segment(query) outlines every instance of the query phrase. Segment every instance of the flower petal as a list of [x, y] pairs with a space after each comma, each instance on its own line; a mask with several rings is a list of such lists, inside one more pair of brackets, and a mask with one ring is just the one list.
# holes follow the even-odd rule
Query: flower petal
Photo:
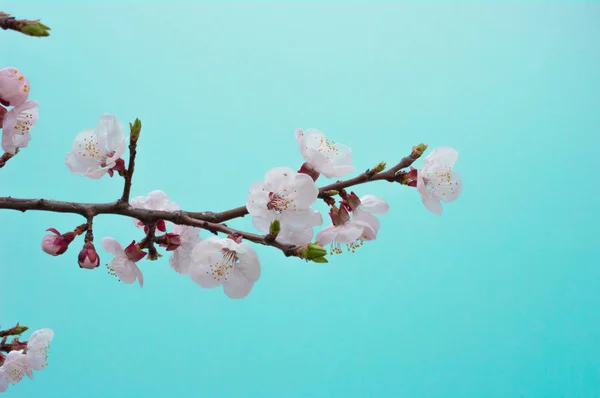
[[378, 214], [382, 215], [387, 213], [389, 210], [389, 204], [382, 199], [373, 195], [368, 194], [360, 198], [361, 203], [360, 208], [363, 210], [373, 214]]
[[125, 258], [124, 250], [123, 248], [118, 241], [111, 237], [104, 237], [101, 242], [103, 248], [109, 253], [117, 257]]
[[264, 179], [265, 189], [271, 192], [277, 192], [281, 191], [285, 187], [289, 186], [292, 180], [293, 180], [297, 173], [291, 169], [287, 167], [278, 167], [270, 170], [266, 173]]
[[438, 147], [433, 150], [423, 161], [423, 168], [428, 169], [432, 167], [453, 167], [457, 160], [458, 156], [458, 152], [454, 148], [448, 147]]

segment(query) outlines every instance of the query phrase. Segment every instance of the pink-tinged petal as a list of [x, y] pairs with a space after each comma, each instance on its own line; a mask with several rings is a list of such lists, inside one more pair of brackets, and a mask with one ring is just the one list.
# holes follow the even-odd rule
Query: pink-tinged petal
[[422, 196], [422, 201], [425, 207], [430, 211], [435, 214], [441, 215], [443, 211], [441, 203], [438, 199], [432, 196]]
[[8, 111], [5, 116], [3, 121], [2, 136], [2, 147], [4, 151], [9, 153], [14, 154], [17, 148], [25, 148], [28, 144], [31, 138], [29, 131], [36, 124], [38, 117], [38, 103], [34, 101], [28, 101]]
[[336, 227], [332, 224], [323, 229], [317, 233], [316, 238], [316, 240], [320, 245], [325, 246], [332, 242], [336, 237], [338, 233], [338, 227]]
[[0, 103], [6, 106], [18, 106], [27, 101], [30, 90], [30, 85], [28, 80], [17, 68], [11, 67], [8, 67], [0, 69]]
[[373, 195], [368, 194], [360, 198], [361, 203], [360, 208], [363, 210], [373, 214], [378, 214], [382, 215], [387, 213], [389, 210], [389, 204], [382, 199]]
[[144, 281], [143, 275], [141, 271], [138, 266], [134, 263], [133, 262], [135, 269], [135, 274], [138, 281], [140, 287], [143, 287]]
[[169, 259], [169, 263], [171, 267], [175, 271], [180, 274], [188, 274], [190, 266], [192, 263], [190, 253], [185, 250], [180, 247], [173, 252]]
[[120, 243], [113, 238], [111, 237], [106, 237], [102, 239], [101, 244], [104, 249], [105, 250], [109, 253], [116, 257], [125, 258], [125, 255], [124, 250]]
[[366, 223], [375, 234], [376, 235], [380, 227], [380, 223], [378, 219], [372, 214], [368, 212], [358, 209], [355, 210], [353, 220], [362, 222]]
[[4, 367], [0, 367], [0, 392], [5, 392], [8, 387], [8, 378], [6, 370], [5, 371]]
[[256, 282], [260, 277], [261, 273], [260, 262], [257, 254], [250, 244], [242, 243], [239, 245], [243, 252], [239, 250], [236, 252], [239, 260], [234, 271], [234, 274], [238, 272], [243, 274], [248, 281], [252, 282]]
[[311, 242], [314, 235], [313, 227], [308, 227], [304, 228], [296, 229], [290, 226], [282, 225], [281, 230], [276, 239], [279, 242], [283, 244], [289, 244], [293, 245], [300, 246], [307, 244]]

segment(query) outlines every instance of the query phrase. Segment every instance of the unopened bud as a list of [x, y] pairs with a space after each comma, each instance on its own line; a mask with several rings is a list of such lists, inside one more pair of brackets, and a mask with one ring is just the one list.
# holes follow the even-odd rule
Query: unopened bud
[[281, 229], [280, 221], [278, 220], [274, 220], [270, 225], [269, 230], [269, 234], [274, 238], [276, 238], [279, 233]]
[[381, 172], [386, 169], [386, 162], [381, 162], [376, 166], [371, 171], [373, 174]]
[[57, 256], [62, 254], [67, 251], [69, 245], [74, 239], [76, 235], [72, 232], [62, 234], [57, 230], [53, 228], [46, 229], [55, 235], [49, 234], [43, 237], [42, 244], [42, 248], [44, 252], [53, 256]]
[[324, 194], [330, 197], [334, 196], [339, 194], [339, 191], [335, 190], [329, 190], [325, 192], [324, 193]]
[[411, 155], [410, 155], [412, 159], [416, 159], [422, 156], [422, 155], [428, 147], [428, 145], [422, 143], [413, 147], [412, 150]]
[[315, 242], [316, 243], [310, 243], [300, 248], [298, 252], [299, 257], [307, 260], [319, 263], [328, 263], [327, 259], [324, 256], [328, 253], [322, 246]]
[[43, 24], [38, 21], [29, 21], [19, 27], [19, 31], [24, 34], [29, 36], [40, 37], [46, 37], [50, 35], [48, 31], [51, 30], [49, 27]]
[[137, 117], [134, 122], [130, 124], [130, 138], [131, 142], [136, 143], [139, 138], [142, 126], [141, 122]]
[[93, 269], [99, 266], [100, 259], [98, 254], [95, 249], [93, 243], [89, 242], [84, 244], [84, 245], [78, 256], [78, 263], [81, 268], [89, 269]]

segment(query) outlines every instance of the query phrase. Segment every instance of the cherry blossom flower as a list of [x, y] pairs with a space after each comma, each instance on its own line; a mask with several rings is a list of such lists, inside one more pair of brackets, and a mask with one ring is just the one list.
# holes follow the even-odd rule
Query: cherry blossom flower
[[180, 241], [179, 247], [174, 250], [169, 259], [170, 266], [177, 272], [181, 274], [188, 274], [191, 261], [191, 254], [193, 249], [200, 240], [199, 233], [200, 229], [195, 227], [180, 225], [174, 225], [172, 229], [172, 233], [179, 235]]
[[440, 147], [435, 149], [424, 159], [422, 168], [417, 173], [417, 188], [422, 197], [422, 201], [426, 208], [435, 214], [442, 214], [442, 208], [441, 201], [448, 202], [456, 200], [460, 195], [462, 191], [462, 180], [460, 175], [452, 170], [452, 169], [458, 158], [458, 152], [454, 149], [450, 147]]
[[78, 263], [81, 268], [89, 269], [93, 269], [99, 266], [100, 260], [98, 253], [96, 251], [94, 246], [92, 242], [87, 242], [89, 243], [85, 243], [82, 249], [78, 255]]
[[45, 235], [42, 241], [42, 248], [44, 252], [53, 256], [57, 256], [62, 254], [67, 251], [69, 244], [74, 240], [76, 236], [74, 232], [69, 232], [64, 234], [60, 234], [60, 232], [54, 228], [50, 228], [46, 230], [53, 233]]
[[347, 195], [342, 204], [349, 211], [351, 211], [353, 220], [366, 223], [370, 226], [364, 232], [364, 240], [371, 240], [375, 239], [380, 226], [380, 223], [374, 214], [382, 215], [387, 213], [389, 210], [389, 205], [382, 199], [370, 194], [365, 195], [359, 199], [353, 191], [350, 195]]
[[241, 239], [236, 240], [229, 238], [209, 237], [196, 245], [191, 254], [192, 263], [189, 269], [189, 275], [194, 282], [205, 288], [215, 288], [222, 285], [226, 295], [234, 299], [240, 299], [247, 296], [251, 290], [255, 282], [259, 279], [261, 272], [259, 259], [253, 248], [248, 243], [239, 243]]
[[2, 122], [2, 147], [5, 152], [15, 154], [17, 148], [25, 148], [31, 139], [30, 130], [36, 123], [38, 119], [38, 103], [34, 101], [27, 101], [7, 111]]
[[47, 366], [48, 351], [50, 347], [50, 343], [54, 336], [54, 332], [50, 329], [46, 328], [33, 332], [28, 341], [26, 354], [28, 367], [31, 369], [39, 371]]
[[0, 104], [7, 106], [18, 106], [26, 102], [30, 91], [30, 87], [28, 79], [16, 68], [12, 67], [8, 67], [0, 69]]
[[124, 162], [121, 158], [125, 150], [126, 144], [126, 138], [124, 132], [124, 126], [116, 117], [110, 114], [105, 114], [100, 117], [96, 129], [85, 129], [77, 135], [72, 146], [72, 152], [66, 154], [65, 163], [72, 173], [82, 175], [94, 179], [99, 179], [107, 173], [111, 175], [113, 170], [118, 170], [124, 168]]
[[375, 239], [377, 232], [369, 223], [360, 219], [352, 218], [344, 205], [338, 209], [333, 206], [330, 210], [330, 216], [333, 223], [326, 227], [317, 234], [316, 241], [323, 246], [330, 245], [330, 254], [342, 254], [341, 245], [346, 245], [348, 249], [353, 252], [362, 245], [364, 240], [371, 240]]
[[[107, 265], [110, 274], [117, 276], [121, 281], [127, 284], [132, 284], [137, 278], [140, 287], [143, 287], [143, 274], [134, 261], [138, 261], [145, 256], [145, 253], [140, 250], [135, 250], [135, 242], [132, 242], [125, 250], [114, 238], [108, 237], [102, 238], [102, 245], [104, 249], [116, 257]], [[142, 252], [138, 255], [136, 254]]]
[[1, 368], [0, 375], [0, 391], [6, 390], [7, 384], [16, 384], [22, 380], [25, 375], [27, 375], [31, 378], [33, 378], [32, 372], [28, 362], [27, 355], [23, 354], [23, 350], [12, 350], [7, 355]]
[[[180, 209], [177, 203], [169, 201], [169, 197], [161, 190], [155, 190], [150, 192], [145, 196], [139, 196], [132, 199], [130, 203], [132, 207], [137, 208], [150, 210], [165, 211], [172, 212]], [[167, 225], [164, 220], [158, 220], [156, 227], [160, 232], [165, 232]], [[135, 225], [139, 228], [144, 228], [145, 232], [148, 233], [148, 227], [141, 221], [134, 219]]]
[[[328, 141], [323, 133], [315, 129], [309, 129], [305, 131], [298, 129], [295, 132], [295, 137], [298, 143], [300, 151], [306, 162], [301, 170], [310, 174], [313, 170], [324, 175], [328, 178], [337, 177], [341, 177], [356, 169], [352, 165], [352, 152], [350, 148], [342, 144]], [[317, 174], [313, 177], [316, 181]]]
[[316, 201], [319, 192], [312, 178], [304, 174], [298, 173], [287, 167], [278, 167], [266, 172], [263, 182], [254, 182], [249, 191], [246, 206], [252, 218], [254, 226], [261, 232], [268, 232], [270, 224], [275, 220], [279, 220], [282, 228], [297, 231], [302, 231], [310, 228], [312, 234], [312, 226], [321, 225], [322, 220], [318, 220], [310, 206]]

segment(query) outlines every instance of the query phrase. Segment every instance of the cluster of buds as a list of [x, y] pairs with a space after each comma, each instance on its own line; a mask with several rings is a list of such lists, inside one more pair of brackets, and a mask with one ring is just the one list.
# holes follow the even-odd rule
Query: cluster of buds
[[[41, 246], [43, 251], [53, 256], [63, 255], [68, 250], [69, 246], [77, 236], [82, 234], [87, 231], [88, 231], [88, 236], [91, 236], [91, 230], [88, 230], [87, 223], [79, 226], [74, 231], [61, 234], [56, 228], [49, 228], [46, 230], [52, 232], [43, 237]], [[78, 263], [80, 268], [89, 269], [93, 269], [99, 266], [100, 260], [99, 256], [92, 242], [87, 239], [78, 255]]]

